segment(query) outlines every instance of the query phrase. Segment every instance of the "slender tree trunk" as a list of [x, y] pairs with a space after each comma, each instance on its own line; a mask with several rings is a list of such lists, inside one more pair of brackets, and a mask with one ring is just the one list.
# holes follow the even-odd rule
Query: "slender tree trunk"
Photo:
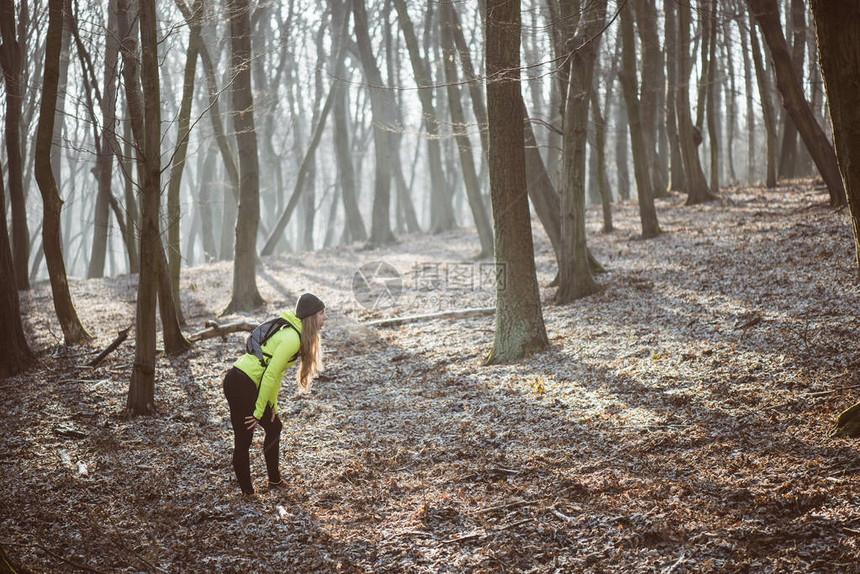
[[13, 376], [25, 370], [35, 363], [36, 358], [29, 346], [24, 332], [19, 303], [19, 295], [15, 279], [15, 274], [7, 226], [7, 218], [5, 192], [2, 175], [0, 173], [0, 278], [0, 337], [3, 343], [0, 347], [0, 380]]
[[392, 177], [391, 154], [399, 151], [392, 149], [389, 132], [398, 128], [391, 115], [395, 104], [391, 93], [384, 88], [380, 72], [372, 53], [365, 4], [365, 0], [353, 0], [353, 9], [356, 39], [365, 76], [369, 85], [373, 125], [375, 160], [375, 182], [371, 229], [369, 243], [377, 245], [387, 244], [395, 241], [390, 222], [390, 208], [391, 198], [390, 190]]
[[681, 148], [687, 196], [686, 205], [692, 205], [716, 199], [710, 192], [699, 159], [696, 143], [694, 139], [694, 127], [691, 116], [689, 97], [690, 63], [689, 59], [690, 49], [690, 26], [691, 10], [688, 4], [681, 3], [677, 5], [678, 13], [677, 71], [678, 77], [678, 88], [675, 104], [676, 120], [678, 125], [679, 143]]
[[598, 33], [602, 29], [605, 18], [606, 0], [592, 0], [584, 10], [580, 29], [569, 45], [573, 55], [570, 68], [567, 104], [563, 137], [565, 183], [561, 196], [561, 256], [559, 262], [559, 284], [555, 296], [555, 303], [563, 304], [599, 291], [600, 287], [593, 278], [588, 258], [585, 222], [585, 179], [589, 105], [593, 88], [594, 67], [598, 49]]
[[200, 208], [200, 214], [202, 222], [202, 229], [204, 261], [208, 263], [217, 260], [218, 254], [215, 239], [215, 220], [212, 205], [214, 197], [216, 167], [215, 162], [215, 148], [210, 145], [206, 152], [201, 171], [200, 180], [201, 181], [199, 194]]
[[756, 137], [752, 77], [752, 64], [750, 60], [749, 51], [748, 29], [746, 25], [745, 20], [741, 17], [743, 5], [741, 4], [735, 7], [738, 15], [735, 19], [739, 32], [741, 40], [741, 50], [743, 58], [744, 70], [744, 82], [746, 98], [747, 149], [746, 181], [751, 183], [754, 179], [755, 163]]
[[591, 99], [591, 112], [595, 135], [593, 148], [596, 158], [596, 174], [597, 184], [600, 194], [603, 219], [603, 233], [611, 233], [613, 229], [611, 198], [611, 193], [606, 168], [605, 148], [606, 144], [606, 120], [601, 112], [597, 85], [592, 88]]
[[[24, 87], [22, 72], [26, 47], [23, 43], [24, 39], [16, 37], [16, 25], [15, 4], [10, 0], [0, 0], [0, 64], [5, 80], [6, 89], [5, 134], [12, 222], [12, 233], [11, 237], [14, 269], [18, 290], [30, 290], [28, 268], [30, 248], [30, 240], [27, 219], [23, 172], [23, 161], [21, 145], [21, 128]], [[26, 0], [21, 5], [21, 13], [27, 15]]]
[[623, 98], [617, 98], [615, 109], [615, 159], [617, 174], [619, 196], [622, 201], [629, 200], [631, 194], [630, 187], [628, 151], [628, 118], [625, 104]]
[[254, 107], [251, 81], [250, 8], [248, 0], [229, 0], [227, 6], [232, 40], [231, 67], [235, 76], [232, 88], [233, 118], [239, 161], [239, 184], [240, 190], [233, 267], [233, 288], [232, 299], [222, 314], [253, 310], [264, 303], [257, 288], [256, 273], [257, 250], [256, 241], [260, 218], [260, 200], [258, 154], [254, 118]]
[[534, 251], [526, 187], [522, 103], [519, 80], [520, 56], [520, 3], [506, 0], [486, 0], [486, 65], [489, 141], [490, 150], [489, 167], [495, 238], [496, 288], [495, 341], [487, 359], [488, 364], [508, 362], [545, 349], [549, 346], [542, 315], [534, 261]]
[[467, 198], [477, 230], [481, 247], [478, 257], [483, 258], [491, 256], [493, 251], [493, 235], [489, 216], [481, 198], [480, 186], [474, 162], [472, 147], [466, 129], [466, 123], [461, 101], [458, 84], [459, 80], [454, 60], [454, 46], [452, 29], [454, 22], [449, 3], [443, 3], [440, 7], [440, 32], [443, 54], [443, 60], [448, 101], [454, 135], [458, 148]]
[[125, 144], [121, 163], [123, 167], [124, 195], [126, 222], [126, 234], [125, 241], [129, 262], [130, 273], [139, 273], [139, 237], [140, 219], [137, 199], [135, 195], [132, 174], [134, 163], [132, 159], [132, 143], [131, 125], [130, 121], [125, 121], [123, 127]]
[[[803, 68], [806, 45], [806, 24], [805, 20], [806, 4], [803, 0], [791, 0], [790, 6], [791, 16], [791, 27], [793, 31], [791, 58], [793, 72], [801, 82], [803, 78]], [[795, 177], [799, 174], [798, 167], [797, 130], [789, 114], [785, 114], [783, 134], [779, 159], [778, 173], [780, 177], [788, 178]]]
[[96, 172], [98, 184], [98, 190], [95, 207], [93, 243], [87, 276], [91, 278], [104, 276], [104, 271], [107, 242], [110, 229], [110, 201], [113, 172], [113, 157], [116, 151], [109, 148], [109, 138], [116, 129], [116, 79], [119, 50], [117, 21], [115, 0], [108, 3], [108, 30], [105, 36], [105, 57], [103, 81], [104, 94], [101, 99], [103, 119], [101, 142], [96, 161]]
[[453, 24], [451, 30], [465, 79], [470, 93], [473, 113], [475, 117], [480, 137], [482, 152], [482, 158], [486, 158], [488, 153], [487, 111], [485, 105], [486, 98], [482, 90], [483, 84], [475, 73], [470, 51], [465, 39], [457, 10], [457, 5], [453, 0], [445, 3], [442, 7], [447, 7], [447, 13]]
[[423, 121], [427, 134], [426, 140], [430, 178], [431, 217], [430, 228], [432, 233], [438, 233], [452, 229], [455, 225], [451, 196], [446, 189], [441, 159], [441, 148], [439, 140], [439, 122], [432, 98], [432, 82], [429, 68], [421, 56], [412, 23], [407, 13], [405, 0], [393, 0], [409, 55], [414, 77], [419, 89], [417, 94], [422, 108]]
[[[143, 149], [139, 149], [139, 174], [141, 178], [142, 211], [140, 248], [141, 252], [140, 275], [138, 287], [135, 339], [135, 356], [127, 402], [127, 410], [134, 414], [146, 414], [154, 412], [155, 369], [156, 363], [156, 308], [158, 285], [160, 244], [159, 233], [160, 171], [160, 101], [155, 4], [154, 0], [140, 0], [140, 28], [142, 59], [143, 109]], [[133, 59], [136, 47], [130, 35], [121, 41], [125, 66]], [[126, 85], [127, 94], [136, 90], [136, 86]], [[121, 14], [126, 0], [118, 0]], [[120, 14], [120, 26], [126, 15]]]
[[718, 63], [716, 59], [717, 29], [716, 10], [716, 0], [710, 0], [710, 20], [708, 44], [709, 54], [705, 89], [707, 102], [707, 122], [709, 142], [710, 164], [710, 191], [715, 194], [719, 191], [719, 140], [718, 135], [719, 115], [719, 108], [717, 104], [717, 85]]
[[817, 32], [819, 61], [829, 104], [835, 148], [847, 196], [854, 234], [855, 258], [858, 274], [860, 278], [860, 134], [860, 63], [860, 8], [855, 2], [827, 0], [812, 0], [811, 4]]
[[680, 191], [685, 189], [684, 172], [675, 109], [678, 88], [677, 77], [677, 43], [676, 0], [663, 0], [665, 19], [665, 41], [667, 69], [666, 102], [666, 129], [669, 142], [670, 166], [670, 173], [667, 189], [671, 191]]
[[630, 5], [621, 8], [622, 70], [620, 77], [627, 109], [634, 164], [634, 174], [636, 181], [639, 208], [643, 238], [653, 238], [660, 234], [649, 171], [647, 163], [646, 144], [642, 130], [640, 115], [640, 106], [637, 95], [638, 84], [636, 66], [635, 38], [633, 28], [633, 16]]
[[92, 338], [80, 322], [71, 297], [63, 257], [60, 225], [62, 203], [51, 166], [51, 155], [56, 106], [63, 27], [63, 0], [49, 0], [49, 22], [46, 41], [44, 76], [36, 145], [35, 174], [44, 202], [42, 234], [43, 245], [51, 283], [54, 305], [67, 345], [79, 344]]
[[784, 104], [828, 188], [831, 206], [836, 207], [845, 205], [846, 197], [834, 150], [823, 130], [816, 120], [806, 100], [798, 77], [793, 71], [791, 57], [783, 34], [776, 0], [747, 0], [767, 43], [775, 69], [778, 89], [782, 95]]
[[194, 87], [202, 28], [204, 0], [194, 0], [191, 19], [187, 20], [189, 27], [189, 36], [185, 62], [183, 90], [178, 120], [177, 145], [174, 151], [167, 192], [167, 224], [168, 240], [167, 244], [171, 291], [180, 322], [185, 323], [181, 309], [179, 284], [182, 258], [180, 238], [180, 221], [181, 217], [180, 196], [180, 188], [186, 160], [190, 128], [191, 111], [194, 93]]
[[750, 39], [758, 87], [762, 108], [763, 121], [766, 135], [766, 175], [765, 179], [767, 188], [774, 188], [777, 184], [777, 148], [776, 115], [773, 108], [769, 75], [765, 69], [762, 55], [752, 15], [750, 13]]

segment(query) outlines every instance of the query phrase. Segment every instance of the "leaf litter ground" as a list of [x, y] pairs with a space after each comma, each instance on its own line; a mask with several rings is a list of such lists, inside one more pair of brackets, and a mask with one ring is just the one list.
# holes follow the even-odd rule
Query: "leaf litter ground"
[[[562, 307], [551, 304], [555, 266], [547, 238], [535, 222], [536, 259], [551, 350], [509, 366], [481, 366], [494, 338], [492, 316], [424, 321], [377, 329], [360, 325], [370, 320], [459, 308], [492, 306], [494, 269], [491, 261], [474, 261], [477, 239], [470, 229], [433, 236], [407, 236], [386, 249], [337, 248], [265, 258], [257, 281], [268, 306], [252, 314], [223, 318], [262, 320], [291, 305], [300, 293], [313, 290], [327, 302], [331, 317], [325, 331], [326, 369], [310, 395], [296, 396], [291, 372], [283, 385], [281, 459], [286, 488], [263, 493], [262, 436], [256, 436], [251, 468], [261, 492], [257, 502], [240, 499], [230, 463], [232, 437], [220, 380], [243, 346], [244, 332], [202, 341], [184, 356], [159, 358], [156, 390], [157, 416], [128, 419], [122, 416], [134, 353], [131, 340], [94, 369], [84, 365], [134, 319], [134, 277], [72, 282], [77, 309], [97, 339], [88, 347], [64, 348], [46, 284], [23, 296], [27, 333], [42, 359], [29, 373], [0, 382], [6, 408], [0, 424], [0, 543], [12, 557], [37, 572], [279, 571], [284, 572], [857, 572], [860, 514], [855, 493], [860, 456], [857, 441], [829, 436], [836, 415], [860, 397], [857, 312], [860, 302], [848, 214], [823, 206], [826, 196], [813, 182], [799, 181], [781, 189], [725, 189], [718, 202], [686, 208], [680, 194], [657, 200], [663, 236], [639, 241], [637, 207], [629, 203], [613, 206], [617, 231], [602, 235], [599, 210], [589, 209], [590, 247], [609, 272], [599, 277], [603, 292]], [[182, 290], [188, 333], [201, 330], [227, 303], [232, 279], [228, 262], [183, 271]], [[355, 294], [357, 271], [370, 288]]]

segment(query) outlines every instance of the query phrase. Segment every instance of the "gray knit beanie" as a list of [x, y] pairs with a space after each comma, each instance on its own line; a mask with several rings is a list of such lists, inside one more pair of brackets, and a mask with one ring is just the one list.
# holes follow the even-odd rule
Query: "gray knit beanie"
[[303, 319], [326, 308], [325, 307], [324, 303], [316, 296], [310, 293], [304, 293], [299, 298], [296, 305], [295, 314], [299, 319]]

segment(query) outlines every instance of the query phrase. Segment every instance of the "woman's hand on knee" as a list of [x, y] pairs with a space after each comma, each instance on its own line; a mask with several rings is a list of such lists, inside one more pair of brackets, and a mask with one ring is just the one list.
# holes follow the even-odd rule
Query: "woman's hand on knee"
[[248, 416], [246, 417], [245, 418], [245, 425], [248, 431], [249, 430], [253, 430], [259, 423], [258, 419], [252, 416]]

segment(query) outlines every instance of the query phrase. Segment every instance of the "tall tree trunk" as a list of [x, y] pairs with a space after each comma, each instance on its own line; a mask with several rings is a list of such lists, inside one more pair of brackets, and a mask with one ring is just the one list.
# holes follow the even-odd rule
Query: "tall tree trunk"
[[777, 148], [776, 115], [773, 108], [769, 75], [764, 67], [763, 58], [752, 14], [750, 14], [750, 40], [757, 81], [757, 85], [761, 101], [763, 120], [766, 136], [766, 175], [765, 179], [767, 188], [774, 188], [777, 184]]
[[0, 177], [0, 278], [0, 337], [3, 343], [0, 347], [0, 380], [17, 374], [25, 370], [35, 362], [35, 356], [28, 344], [23, 328], [19, 303], [19, 295], [15, 279], [15, 274], [7, 226], [5, 191], [2, 177]]
[[645, 142], [648, 169], [652, 194], [658, 195], [666, 192], [667, 182], [663, 179], [659, 164], [659, 157], [657, 153], [657, 144], [658, 136], [657, 123], [659, 95], [665, 83], [661, 49], [659, 43], [657, 23], [657, 12], [654, 0], [633, 0], [631, 4], [634, 12], [642, 49], [642, 75], [643, 79], [640, 92], [640, 112], [643, 138]]
[[758, 24], [761, 29], [773, 60], [777, 81], [777, 86], [782, 96], [784, 104], [828, 188], [831, 206], [836, 207], [844, 205], [846, 201], [845, 191], [836, 160], [835, 153], [823, 130], [816, 120], [806, 100], [798, 77], [793, 71], [791, 57], [783, 34], [776, 0], [747, 0]]
[[180, 221], [181, 217], [180, 196], [180, 188], [186, 160], [190, 128], [191, 111], [194, 93], [194, 87], [201, 36], [204, 0], [194, 0], [192, 9], [193, 15], [187, 22], [189, 26], [189, 38], [186, 52], [182, 98], [178, 118], [177, 144], [173, 154], [167, 194], [167, 230], [168, 240], [167, 244], [171, 291], [180, 323], [185, 323], [181, 309], [179, 285], [182, 259], [180, 237]]
[[561, 196], [561, 256], [559, 260], [559, 284], [555, 296], [556, 303], [563, 304], [596, 292], [600, 289], [593, 277], [588, 257], [585, 223], [585, 179], [589, 105], [593, 88], [594, 67], [598, 49], [598, 36], [605, 20], [606, 0], [592, 0], [583, 11], [580, 29], [569, 45], [572, 55], [563, 139], [565, 184]]
[[455, 224], [451, 197], [446, 188], [441, 159], [441, 148], [439, 138], [439, 122], [432, 98], [432, 82], [429, 68], [421, 56], [413, 25], [407, 12], [405, 0], [393, 0], [408, 51], [413, 72], [418, 89], [418, 96], [422, 109], [423, 121], [427, 134], [426, 142], [430, 175], [430, 188], [431, 214], [430, 229], [432, 233], [439, 233], [453, 228]]
[[92, 339], [78, 318], [70, 293], [63, 257], [60, 224], [62, 203], [51, 165], [51, 155], [56, 106], [63, 27], [63, 0], [49, 0], [49, 22], [46, 40], [44, 76], [36, 145], [35, 171], [36, 179], [42, 195], [44, 207], [43, 214], [42, 240], [51, 283], [54, 305], [67, 345], [73, 345]]
[[860, 63], [860, 8], [855, 2], [827, 0], [813, 0], [811, 4], [817, 32], [819, 61], [830, 108], [831, 122], [837, 157], [845, 187], [854, 233], [855, 259], [858, 274], [860, 278], [860, 134]]
[[744, 20], [741, 15], [743, 14], [743, 5], [734, 6], [738, 15], [734, 18], [739, 31], [741, 42], [741, 51], [743, 56], [744, 72], [744, 82], [746, 98], [747, 149], [746, 181], [751, 183], [754, 179], [756, 139], [752, 76], [752, 64], [750, 60], [749, 51], [748, 29]]
[[[804, 58], [806, 47], [806, 24], [805, 20], [806, 4], [803, 0], [791, 0], [790, 6], [791, 18], [791, 27], [793, 31], [791, 54], [792, 69], [798, 80], [802, 82]], [[798, 176], [797, 130], [790, 116], [786, 115], [784, 119], [783, 135], [779, 159], [778, 172], [780, 177], [790, 178]]]
[[123, 171], [125, 212], [126, 218], [126, 234], [125, 241], [129, 262], [130, 273], [139, 273], [139, 240], [140, 218], [137, 199], [135, 195], [132, 174], [134, 167], [132, 148], [133, 137], [131, 133], [131, 122], [126, 120], [123, 124], [124, 136], [124, 145], [121, 163]]
[[719, 108], [717, 104], [717, 85], [718, 63], [716, 59], [717, 31], [718, 29], [716, 17], [716, 0], [710, 0], [710, 20], [708, 44], [709, 55], [708, 59], [707, 76], [705, 81], [707, 117], [707, 123], [709, 142], [710, 164], [710, 191], [716, 194], [719, 190], [719, 140], [718, 135], [719, 115]]
[[663, 0], [663, 5], [665, 17], [665, 41], [667, 69], [666, 100], [666, 129], [669, 142], [670, 166], [670, 173], [667, 189], [671, 191], [680, 191], [685, 189], [684, 173], [675, 108], [678, 87], [677, 78], [677, 33], [676, 0]]
[[631, 195], [630, 186], [628, 152], [628, 118], [626, 108], [623, 97], [616, 100], [615, 113], [615, 159], [619, 196], [622, 201], [629, 200]]
[[620, 76], [624, 97], [626, 103], [634, 163], [634, 175], [636, 180], [638, 201], [643, 238], [653, 238], [660, 234], [647, 160], [646, 144], [642, 129], [640, 114], [640, 106], [637, 95], [638, 87], [636, 68], [636, 57], [632, 10], [629, 4], [621, 8], [622, 70]]
[[[25, 37], [17, 38], [16, 33], [16, 20], [14, 3], [10, 0], [0, 0], [0, 64], [5, 80], [6, 87], [5, 136], [6, 143], [12, 223], [12, 232], [11, 239], [16, 281], [19, 290], [30, 290], [28, 271], [30, 241], [27, 218], [23, 176], [23, 161], [21, 145], [21, 127], [24, 87], [22, 72], [26, 47], [23, 43]], [[28, 10], [26, 0], [20, 3], [22, 17], [26, 17]]]
[[506, 0], [486, 0], [486, 64], [489, 141], [490, 150], [489, 169], [495, 240], [496, 288], [495, 341], [487, 359], [488, 364], [508, 362], [547, 348], [549, 344], [542, 315], [534, 261], [534, 251], [526, 187], [522, 103], [519, 80], [520, 58], [520, 4]]
[[603, 219], [603, 225], [602, 229], [604, 233], [611, 233], [613, 229], [611, 198], [611, 193], [606, 168], [605, 150], [606, 144], [606, 121], [601, 111], [598, 90], [596, 84], [591, 91], [591, 115], [595, 134], [593, 150], [596, 157], [596, 174], [597, 184], [600, 194]]
[[235, 76], [232, 88], [233, 118], [239, 161], [239, 182], [240, 190], [233, 267], [233, 289], [232, 298], [224, 313], [253, 310], [264, 303], [257, 288], [256, 273], [257, 250], [256, 241], [260, 218], [260, 203], [258, 154], [254, 118], [254, 107], [251, 81], [250, 8], [248, 0], [229, 0], [227, 6], [231, 35], [231, 68]]
[[204, 261], [208, 263], [217, 260], [218, 254], [215, 238], [215, 219], [211, 203], [215, 197], [213, 193], [216, 186], [215, 171], [216, 171], [215, 158], [216, 149], [211, 145], [207, 149], [200, 173], [200, 189], [199, 193], [200, 209], [200, 214], [202, 221], [202, 229]]
[[[151, 0], [141, 0], [139, 13], [142, 60], [143, 112], [143, 148], [138, 150], [139, 158], [138, 168], [142, 184], [140, 251], [141, 257], [137, 304], [135, 336], [135, 356], [127, 401], [127, 410], [134, 414], [146, 414], [154, 412], [155, 369], [156, 363], [156, 306], [158, 289], [159, 259], [161, 248], [159, 233], [160, 173], [160, 89], [159, 84], [155, 1]], [[123, 60], [126, 66], [133, 60], [136, 47], [132, 36], [122, 39]], [[118, 0], [120, 27], [123, 23], [126, 0]], [[137, 91], [137, 86], [126, 85], [126, 93]]]
[[475, 166], [471, 143], [466, 130], [466, 122], [461, 102], [458, 84], [459, 80], [454, 59], [454, 46], [452, 29], [454, 24], [450, 3], [443, 3], [440, 7], [440, 27], [446, 88], [448, 97], [448, 106], [455, 138], [458, 148], [467, 198], [476, 227], [481, 247], [478, 257], [483, 258], [491, 256], [493, 251], [493, 235], [488, 213], [481, 198], [480, 186]]
[[391, 154], [399, 151], [392, 148], [389, 136], [390, 131], [400, 128], [395, 125], [392, 115], [395, 103], [389, 90], [383, 88], [382, 78], [373, 55], [369, 33], [365, 0], [353, 0], [353, 9], [356, 40], [365, 77], [370, 86], [369, 90], [370, 94], [374, 139], [375, 163], [375, 181], [371, 228], [369, 243], [376, 245], [387, 244], [396, 241], [390, 223], [391, 183], [392, 179]]
[[681, 148], [687, 196], [686, 205], [692, 205], [716, 199], [710, 192], [699, 159], [697, 148], [697, 144], [694, 139], [694, 126], [692, 122], [689, 97], [690, 65], [690, 27], [691, 9], [688, 4], [680, 3], [677, 7], [678, 20], [677, 65], [678, 87], [675, 104], [676, 121], [678, 125], [679, 143]]
[[98, 189], [95, 207], [93, 243], [87, 276], [91, 278], [102, 277], [104, 273], [107, 241], [110, 230], [109, 218], [111, 187], [113, 172], [113, 157], [116, 150], [110, 149], [108, 137], [116, 130], [116, 79], [119, 50], [116, 5], [115, 0], [108, 3], [108, 25], [105, 37], [105, 56], [103, 80], [104, 95], [101, 99], [103, 118], [101, 144], [96, 161], [96, 170]]

